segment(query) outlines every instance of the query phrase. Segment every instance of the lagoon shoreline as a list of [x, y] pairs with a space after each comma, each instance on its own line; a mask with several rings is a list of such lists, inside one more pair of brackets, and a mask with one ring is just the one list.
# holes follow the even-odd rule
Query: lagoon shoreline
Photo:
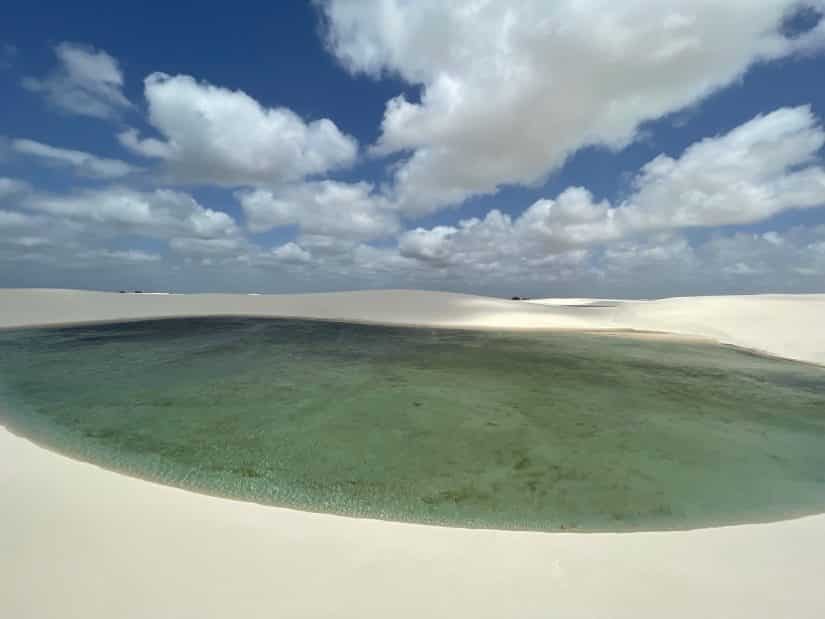
[[[0, 428], [0, 492], [7, 507], [0, 511], [0, 608], [11, 617], [154, 617], [285, 616], [664, 617], [820, 617], [825, 610], [825, 594], [818, 580], [825, 571], [825, 514], [767, 524], [655, 533], [545, 533], [449, 528], [318, 514], [206, 496], [118, 474], [47, 451]], [[383, 291], [313, 295], [151, 295], [35, 290], [0, 290], [0, 328], [18, 328], [189, 316], [240, 315], [319, 319], [450, 328], [561, 329], [604, 332], [653, 331], [712, 340], [807, 363], [825, 363], [825, 338], [817, 319], [825, 314], [825, 295], [775, 295], [615, 302], [601, 307], [571, 306], [414, 291]]]

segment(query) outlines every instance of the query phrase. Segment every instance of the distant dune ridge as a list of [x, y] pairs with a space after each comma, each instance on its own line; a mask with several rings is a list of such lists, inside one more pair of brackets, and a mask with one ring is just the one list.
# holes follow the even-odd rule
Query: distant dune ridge
[[287, 295], [205, 294], [127, 294], [70, 290], [7, 290], [0, 290], [0, 328], [9, 327], [184, 316], [230, 315], [299, 317], [347, 321], [446, 327], [479, 328], [621, 330], [655, 331], [709, 338], [722, 342], [796, 360], [825, 364], [825, 336], [820, 322], [825, 313], [825, 294], [685, 297], [656, 300], [545, 299], [518, 301], [451, 293], [409, 290], [386, 290]]
[[[550, 617], [766, 617], [820, 618], [825, 614], [825, 551], [825, 515], [775, 523], [679, 532], [619, 534], [532, 533], [452, 529], [315, 514], [203, 496], [126, 477], [43, 450], [0, 429], [0, 615], [12, 617], [272, 617]], [[229, 315], [280, 316], [445, 327], [656, 331], [705, 338], [802, 361], [825, 364], [825, 295], [772, 295], [680, 298], [646, 301], [580, 299], [516, 301], [446, 293], [392, 290], [302, 295], [144, 295], [62, 290], [0, 290], [0, 328], [183, 316]]]

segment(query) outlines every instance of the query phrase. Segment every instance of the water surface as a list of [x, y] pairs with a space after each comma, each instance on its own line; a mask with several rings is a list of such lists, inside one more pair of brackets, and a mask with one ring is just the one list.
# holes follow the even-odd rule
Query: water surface
[[205, 318], [162, 320], [65, 328], [0, 332], [0, 421], [25, 436], [69, 455], [141, 477], [217, 495], [317, 511], [439, 524], [547, 530], [652, 530], [756, 522], [825, 511], [825, 369], [772, 359], [709, 344], [568, 333], [489, 332], [388, 327], [281, 319]]

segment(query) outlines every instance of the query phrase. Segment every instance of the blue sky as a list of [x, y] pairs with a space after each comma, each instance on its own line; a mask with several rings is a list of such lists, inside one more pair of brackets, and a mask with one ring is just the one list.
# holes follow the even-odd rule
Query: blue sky
[[0, 286], [27, 286], [288, 292], [383, 287], [412, 287], [506, 295], [639, 297], [692, 294], [825, 291], [824, 56], [823, 1], [734, 1], [718, 7], [702, 2], [641, 0], [628, 8], [605, 2], [518, 2], [460, 3], [332, 0], [314, 3], [259, 3], [113, 7], [105, 3], [30, 3], [9, 9], [0, 25]]

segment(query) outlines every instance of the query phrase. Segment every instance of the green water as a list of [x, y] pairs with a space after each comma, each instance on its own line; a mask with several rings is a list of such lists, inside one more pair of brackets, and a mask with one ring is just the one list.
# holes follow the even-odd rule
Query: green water
[[775, 360], [713, 345], [580, 334], [489, 332], [400, 328], [293, 320], [212, 318], [164, 320], [80, 327], [0, 332], [0, 420], [22, 435], [70, 455], [148, 479], [218, 495], [318, 511], [409, 521], [501, 528], [600, 530], [673, 529], [771, 520], [825, 511], [825, 369]]

